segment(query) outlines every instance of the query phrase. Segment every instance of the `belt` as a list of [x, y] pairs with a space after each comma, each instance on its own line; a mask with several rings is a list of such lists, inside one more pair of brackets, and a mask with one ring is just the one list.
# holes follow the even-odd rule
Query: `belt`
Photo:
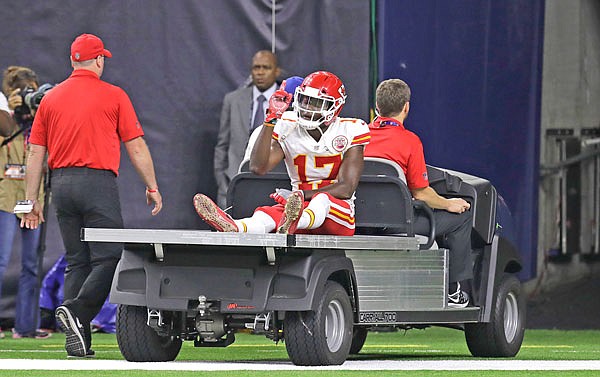
[[108, 175], [116, 178], [116, 174], [110, 170], [97, 169], [85, 167], [66, 167], [64, 168], [51, 169], [51, 175], [54, 176], [82, 175]]

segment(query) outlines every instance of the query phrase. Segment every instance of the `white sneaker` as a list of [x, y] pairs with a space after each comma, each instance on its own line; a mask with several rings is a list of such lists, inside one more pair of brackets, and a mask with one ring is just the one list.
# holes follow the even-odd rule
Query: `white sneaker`
[[455, 308], [464, 308], [468, 306], [470, 300], [469, 295], [465, 292], [461, 290], [460, 282], [457, 282], [457, 288], [456, 292], [448, 295], [448, 307]]

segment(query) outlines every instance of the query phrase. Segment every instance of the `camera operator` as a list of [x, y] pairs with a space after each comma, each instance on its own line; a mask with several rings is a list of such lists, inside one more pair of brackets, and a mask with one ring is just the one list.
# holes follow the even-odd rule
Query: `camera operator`
[[[10, 259], [14, 239], [17, 233], [21, 236], [21, 269], [16, 300], [15, 326], [13, 330], [12, 337], [16, 339], [23, 338], [43, 339], [49, 337], [48, 333], [37, 330], [37, 307], [36, 286], [38, 282], [38, 259], [37, 252], [40, 240], [41, 229], [26, 229], [19, 226], [21, 214], [13, 215], [13, 209], [17, 200], [25, 198], [25, 161], [29, 132], [35, 109], [30, 109], [25, 103], [22, 93], [26, 92], [33, 93], [37, 91], [38, 85], [37, 75], [29, 68], [17, 66], [10, 66], [3, 72], [2, 91], [8, 98], [7, 104], [10, 112], [15, 116], [7, 118], [0, 114], [1, 125], [0, 132], [0, 167], [2, 171], [0, 178], [0, 231], [2, 235], [0, 239], [0, 293], [4, 272]], [[43, 186], [38, 197], [43, 198]], [[37, 106], [32, 102], [32, 107]], [[1, 336], [5, 335], [0, 331]]]

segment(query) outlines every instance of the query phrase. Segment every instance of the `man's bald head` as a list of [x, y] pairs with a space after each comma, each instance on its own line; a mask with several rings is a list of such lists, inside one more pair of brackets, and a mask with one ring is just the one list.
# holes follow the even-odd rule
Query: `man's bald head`
[[265, 50], [259, 50], [254, 56], [252, 60], [251, 74], [253, 83], [261, 92], [266, 90], [273, 85], [280, 74], [280, 69], [278, 65], [277, 57], [271, 51]]

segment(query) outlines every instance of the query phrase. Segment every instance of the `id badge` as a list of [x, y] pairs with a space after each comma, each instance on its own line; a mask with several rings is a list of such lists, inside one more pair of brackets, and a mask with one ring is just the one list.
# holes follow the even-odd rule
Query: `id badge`
[[25, 180], [26, 165], [16, 164], [6, 164], [5, 167], [4, 177], [8, 179], [21, 180]]

